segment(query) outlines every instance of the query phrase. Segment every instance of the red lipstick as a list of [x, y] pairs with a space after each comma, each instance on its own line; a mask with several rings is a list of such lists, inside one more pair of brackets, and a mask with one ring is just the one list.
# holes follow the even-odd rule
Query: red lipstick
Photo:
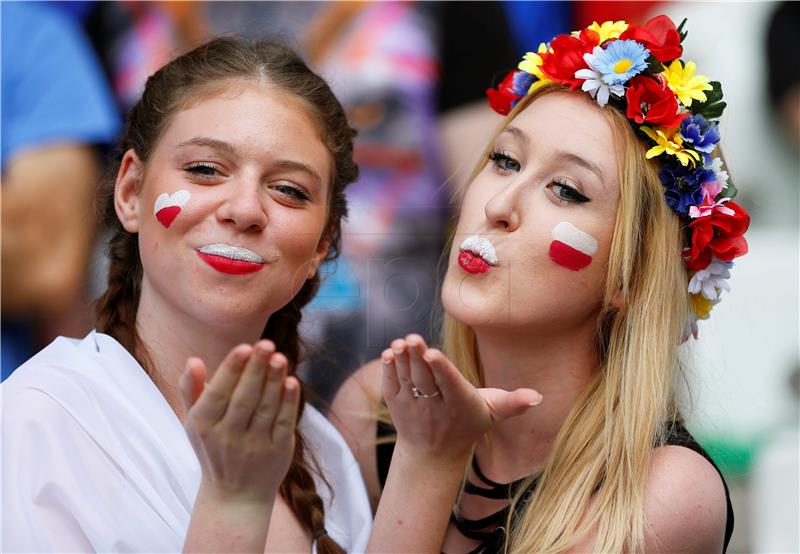
[[197, 253], [199, 257], [214, 269], [222, 273], [239, 275], [252, 273], [258, 271], [264, 267], [264, 263], [259, 263], [242, 260], [236, 260], [221, 256], [203, 253], [198, 251]]
[[484, 273], [491, 267], [483, 258], [467, 250], [463, 250], [459, 253], [458, 260], [459, 265], [466, 271], [471, 274]]

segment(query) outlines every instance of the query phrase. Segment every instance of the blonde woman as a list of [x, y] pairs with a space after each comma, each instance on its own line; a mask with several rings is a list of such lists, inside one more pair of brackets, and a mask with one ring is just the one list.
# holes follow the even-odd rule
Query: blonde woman
[[[379, 360], [365, 366], [346, 383], [334, 402], [334, 415], [361, 465], [374, 506], [380, 497], [371, 545], [375, 550], [429, 552], [519, 552], [608, 551], [717, 552], [726, 550], [734, 522], [727, 487], [716, 466], [682, 425], [672, 386], [678, 370], [677, 349], [726, 289], [731, 259], [746, 252], [747, 213], [730, 199], [735, 193], [716, 153], [721, 90], [682, 59], [682, 31], [663, 15], [641, 26], [609, 21], [556, 39], [528, 56], [489, 96], [493, 108], [507, 115], [464, 190], [442, 290], [445, 313], [441, 352], [414, 335], [394, 341]], [[398, 436], [394, 445], [376, 447], [375, 414], [382, 394]], [[377, 436], [387, 434], [379, 423]]]

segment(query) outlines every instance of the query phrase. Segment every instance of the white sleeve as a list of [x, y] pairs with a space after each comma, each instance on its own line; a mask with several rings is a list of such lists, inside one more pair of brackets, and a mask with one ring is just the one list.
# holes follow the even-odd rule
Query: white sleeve
[[4, 393], [2, 429], [2, 542], [0, 549], [4, 552], [96, 552], [149, 550], [176, 544], [164, 541], [171, 534], [138, 492], [137, 488], [115, 461], [112, 447], [95, 438], [59, 402], [44, 391], [31, 388], [16, 389], [11, 395], [6, 387]]

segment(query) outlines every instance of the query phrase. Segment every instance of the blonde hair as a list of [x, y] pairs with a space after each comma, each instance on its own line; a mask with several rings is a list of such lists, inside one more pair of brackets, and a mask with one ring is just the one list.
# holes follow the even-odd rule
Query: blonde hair
[[[682, 232], [680, 222], [665, 203], [655, 161], [645, 159], [645, 148], [622, 113], [608, 108], [602, 110], [615, 131], [620, 179], [620, 197], [608, 264], [604, 302], [598, 320], [596, 342], [601, 362], [598, 371], [561, 426], [533, 496], [517, 517], [514, 509], [528, 489], [524, 484], [512, 501], [507, 528], [506, 550], [512, 552], [562, 552], [575, 544], [595, 525], [597, 530], [594, 552], [642, 551], [645, 522], [643, 508], [644, 486], [653, 447], [664, 443], [665, 423], [678, 418], [672, 390], [678, 366], [677, 353], [689, 312], [686, 272], [681, 258]], [[475, 386], [483, 386], [483, 374], [474, 330], [445, 314], [442, 329], [443, 351]], [[506, 118], [494, 136], [471, 178], [483, 169], [498, 134], [528, 105], [543, 94], [566, 93], [559, 87], [543, 87], [522, 100]], [[611, 305], [611, 298], [621, 289], [625, 303], [619, 310]]]

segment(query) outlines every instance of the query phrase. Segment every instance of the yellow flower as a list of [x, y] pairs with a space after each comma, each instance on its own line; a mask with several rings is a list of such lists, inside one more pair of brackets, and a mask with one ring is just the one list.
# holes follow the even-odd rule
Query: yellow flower
[[541, 55], [547, 51], [547, 47], [545, 43], [540, 43], [537, 53], [529, 52], [525, 54], [523, 61], [519, 63], [518, 68], [519, 69], [537, 77], [538, 80], [534, 82], [528, 90], [528, 95], [537, 88], [550, 81], [541, 71], [541, 66], [543, 62]]
[[624, 21], [606, 21], [599, 25], [595, 20], [587, 29], [597, 32], [600, 38], [600, 42], [601, 44], [607, 40], [619, 38], [622, 33], [628, 28], [628, 24]]
[[543, 61], [540, 55], [546, 52], [547, 48], [545, 43], [540, 43], [537, 53], [530, 52], [526, 53], [522, 61], [519, 63], [518, 68], [519, 69], [537, 77], [542, 80], [543, 76], [540, 67], [542, 65]]
[[678, 128], [668, 130], [666, 135], [662, 129], [654, 130], [646, 126], [639, 127], [647, 136], [656, 141], [657, 145], [650, 148], [646, 154], [646, 158], [650, 159], [663, 153], [676, 156], [683, 166], [687, 166], [690, 162], [693, 167], [696, 162], [700, 160], [700, 155], [695, 151], [682, 146], [683, 141], [678, 132]]
[[699, 319], [708, 319], [712, 308], [714, 304], [713, 301], [706, 298], [701, 294], [689, 294], [690, 305]]
[[685, 67], [682, 65], [680, 60], [674, 60], [670, 65], [662, 74], [666, 78], [669, 87], [676, 95], [683, 104], [687, 107], [691, 105], [693, 99], [704, 102], [708, 99], [703, 91], [713, 90], [709, 82], [709, 78], [701, 75], [695, 75], [696, 64], [690, 61], [686, 63]]

